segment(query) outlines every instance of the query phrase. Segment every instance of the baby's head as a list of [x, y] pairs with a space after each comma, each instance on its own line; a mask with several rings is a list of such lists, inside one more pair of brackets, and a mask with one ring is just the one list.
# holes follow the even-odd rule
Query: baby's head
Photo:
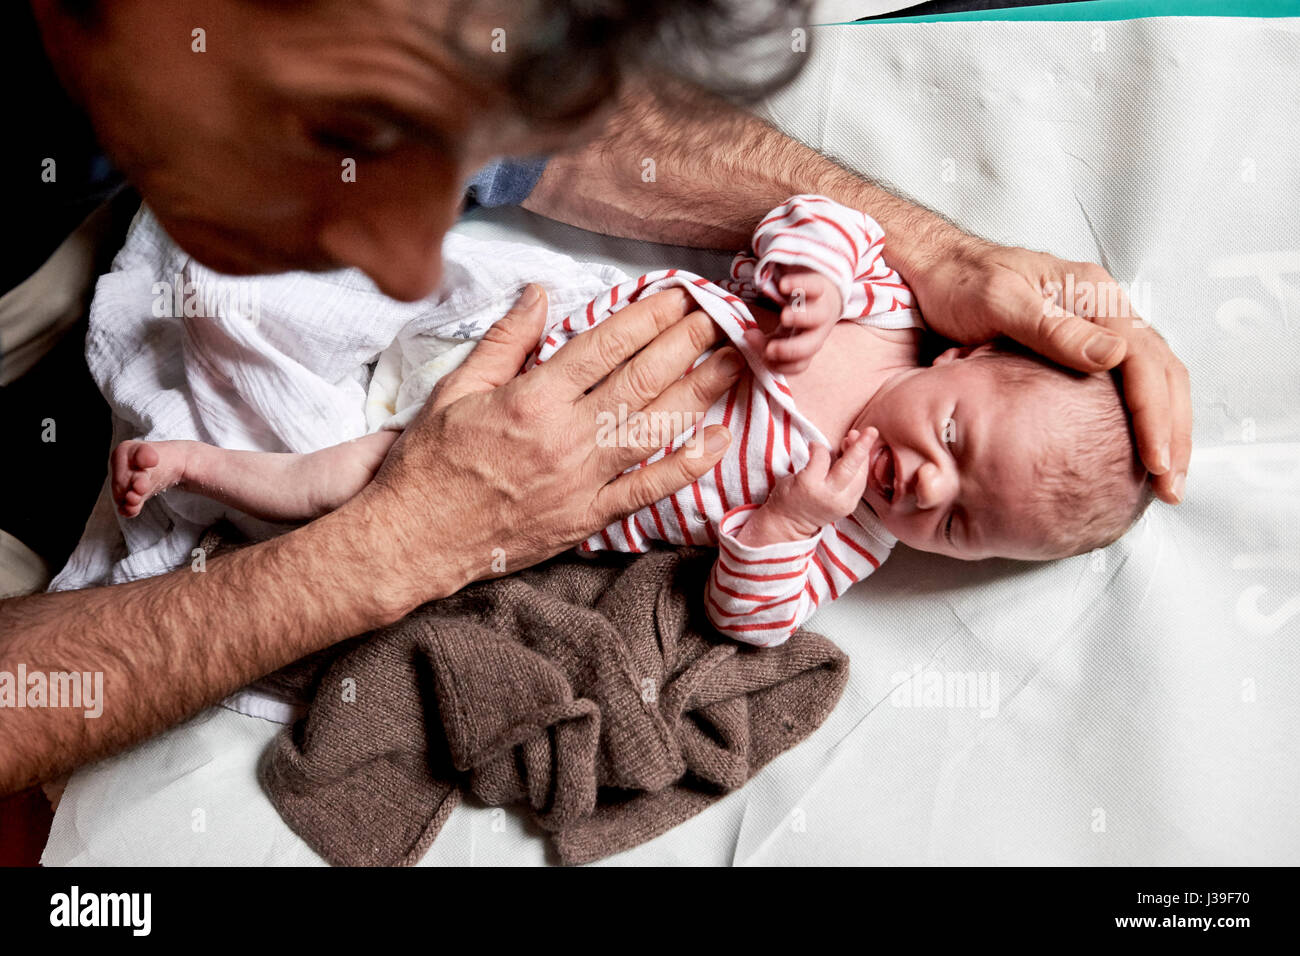
[[858, 422], [878, 428], [880, 436], [871, 451], [866, 501], [898, 539], [911, 547], [970, 560], [996, 556], [1029, 560], [1048, 560], [1086, 552], [1115, 542], [1140, 517], [1152, 498], [1148, 476], [1137, 455], [1129, 418], [1115, 377], [1108, 373], [1085, 375], [1059, 367], [1009, 342], [947, 350], [930, 366], [905, 371], [887, 381], [869, 402]]

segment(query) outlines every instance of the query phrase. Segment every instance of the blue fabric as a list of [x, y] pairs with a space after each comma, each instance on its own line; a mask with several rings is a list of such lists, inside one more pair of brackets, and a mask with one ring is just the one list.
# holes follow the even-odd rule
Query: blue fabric
[[521, 204], [532, 191], [541, 176], [547, 162], [546, 156], [521, 159], [497, 159], [483, 167], [469, 179], [466, 190], [468, 203], [467, 209], [476, 205], [487, 207]]

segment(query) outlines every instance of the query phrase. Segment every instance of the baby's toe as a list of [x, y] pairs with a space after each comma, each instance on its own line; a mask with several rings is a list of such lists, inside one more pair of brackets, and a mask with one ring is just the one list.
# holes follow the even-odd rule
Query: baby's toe
[[157, 450], [145, 441], [133, 446], [131, 457], [131, 463], [134, 468], [142, 470], [152, 468], [158, 465], [160, 458]]
[[119, 499], [129, 483], [132, 470], [130, 464], [130, 452], [129, 443], [122, 443], [115, 447], [111, 455], [110, 464], [110, 474], [113, 493], [115, 498]]

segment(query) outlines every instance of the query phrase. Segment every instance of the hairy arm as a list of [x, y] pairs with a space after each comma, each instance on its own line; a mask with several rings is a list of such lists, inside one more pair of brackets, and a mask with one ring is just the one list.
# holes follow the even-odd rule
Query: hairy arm
[[687, 246], [732, 250], [749, 247], [753, 227], [771, 210], [798, 192], [818, 193], [871, 214], [889, 235], [890, 263], [903, 272], [904, 263], [918, 267], [938, 238], [961, 233], [954, 225], [933, 212], [901, 197], [791, 138], [759, 118], [703, 96], [663, 100], [633, 91], [626, 95], [597, 137], [577, 151], [552, 158], [524, 207], [551, 218], [605, 234]]
[[[869, 214], [885, 229], [887, 261], [909, 282], [931, 329], [955, 341], [973, 344], [1006, 335], [1065, 365], [1089, 372], [1120, 366], [1143, 461], [1155, 477], [1154, 490], [1168, 502], [1180, 501], [1191, 449], [1191, 401], [1186, 369], [1156, 332], [1136, 315], [1121, 290], [1105, 295], [1100, 292], [1117, 284], [1099, 265], [1066, 261], [1045, 253], [995, 244], [967, 234], [948, 220], [787, 137], [762, 120], [703, 97], [663, 101], [635, 90], [627, 93], [598, 136], [578, 151], [552, 159], [524, 208], [567, 223], [607, 234], [682, 245], [727, 249], [745, 248], [760, 217], [796, 193], [817, 193]], [[1099, 295], [1079, 304], [1061, 301], [1062, 288], [1096, 288]]]
[[728, 346], [691, 371], [691, 364], [717, 340], [718, 329], [704, 312], [688, 312], [686, 294], [674, 289], [642, 300], [560, 349], [547, 364], [516, 378], [546, 319], [545, 295], [523, 301], [494, 327], [397, 441], [371, 484], [338, 510], [282, 537], [213, 559], [202, 573], [185, 570], [124, 585], [0, 601], [0, 672], [102, 672], [103, 714], [92, 719], [72, 708], [0, 708], [0, 794], [21, 789], [156, 733], [274, 669], [338, 641], [399, 619], [418, 605], [492, 573], [503, 553], [506, 572], [524, 568], [584, 539], [592, 531], [680, 488], [714, 466], [730, 439], [723, 427], [709, 428], [684, 448], [651, 466], [621, 473], [656, 450], [632, 445], [605, 448], [595, 442], [601, 417], [620, 406], [692, 421], [734, 382], [744, 361]]
[[[367, 566], [385, 561], [381, 518], [358, 505], [349, 506], [285, 536], [213, 559], [202, 572], [184, 570], [123, 585], [10, 599], [0, 604], [0, 672], [68, 672], [103, 673], [102, 715], [89, 719], [78, 709], [6, 709], [0, 712], [0, 793], [21, 789], [165, 729], [264, 674], [330, 644], [388, 622], [394, 595], [376, 594]], [[457, 568], [450, 564], [429, 585], [431, 594], [449, 593], [458, 585]]]

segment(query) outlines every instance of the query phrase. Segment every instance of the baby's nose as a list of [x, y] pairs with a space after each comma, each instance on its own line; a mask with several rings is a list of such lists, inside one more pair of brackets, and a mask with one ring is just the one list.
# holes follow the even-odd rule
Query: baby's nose
[[954, 483], [951, 477], [933, 462], [926, 462], [919, 467], [915, 480], [915, 498], [918, 509], [927, 510], [940, 507], [948, 501], [952, 494]]

